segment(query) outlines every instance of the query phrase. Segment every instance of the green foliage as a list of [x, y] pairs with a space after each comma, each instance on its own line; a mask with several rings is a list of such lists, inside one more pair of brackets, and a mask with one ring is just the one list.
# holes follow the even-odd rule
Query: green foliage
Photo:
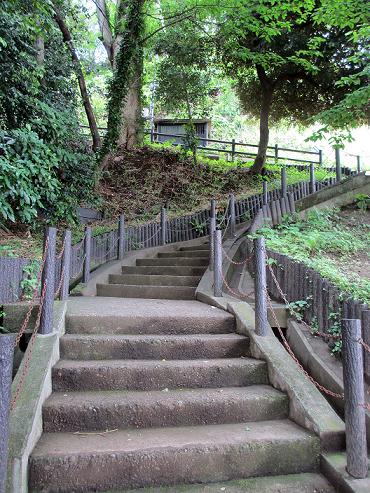
[[[40, 213], [49, 221], [73, 221], [76, 207], [81, 202], [92, 202], [94, 198], [95, 162], [79, 130], [76, 110], [77, 102], [74, 82], [72, 78], [73, 71], [70, 56], [63, 43], [59, 30], [54, 23], [51, 3], [34, 0], [22, 1], [4, 1], [0, 13], [0, 53], [2, 61], [2, 69], [0, 73], [0, 124], [2, 129], [0, 133], [0, 214], [6, 221], [15, 222], [20, 221], [33, 226]], [[40, 54], [36, 48], [36, 42], [40, 42]]]
[[39, 281], [38, 280], [39, 262], [35, 260], [26, 265], [23, 269], [23, 274], [26, 276], [22, 280], [20, 284], [22, 290], [23, 298], [26, 299], [31, 299], [33, 295], [34, 291], [38, 285]]
[[304, 312], [309, 306], [309, 301], [307, 300], [297, 300], [289, 303], [287, 307], [288, 309], [290, 314], [295, 317], [298, 321], [302, 321]]
[[370, 196], [366, 194], [357, 194], [355, 197], [355, 202], [358, 208], [363, 211], [370, 209]]
[[368, 224], [361, 224], [345, 223], [336, 209], [328, 210], [314, 210], [308, 213], [307, 220], [301, 220], [297, 217], [286, 217], [281, 225], [275, 228], [262, 228], [258, 233], [266, 238], [268, 248], [278, 251], [304, 263], [318, 271], [321, 275], [336, 284], [342, 291], [366, 303], [370, 301], [370, 280], [362, 278], [352, 272], [350, 266], [351, 258], [360, 253], [370, 251], [370, 229]]
[[16, 130], [6, 133], [0, 131], [0, 212], [5, 220], [14, 222], [18, 220], [30, 224], [37, 218], [38, 209], [44, 209], [47, 205], [56, 201], [60, 191], [60, 184], [56, 176], [58, 165], [57, 155], [53, 155], [49, 147], [27, 126], [24, 130]]

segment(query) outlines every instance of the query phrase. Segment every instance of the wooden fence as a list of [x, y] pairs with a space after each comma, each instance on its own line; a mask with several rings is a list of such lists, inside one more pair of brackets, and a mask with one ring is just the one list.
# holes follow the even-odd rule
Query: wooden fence
[[[298, 318], [309, 325], [312, 330], [331, 336], [339, 333], [342, 319], [362, 319], [369, 306], [361, 301], [354, 299], [349, 295], [341, 291], [332, 283], [308, 266], [285, 255], [266, 248], [266, 253], [269, 260], [267, 269], [266, 282], [267, 290], [275, 300], [291, 306]], [[264, 206], [255, 217], [251, 224], [250, 233], [255, 232], [267, 222], [276, 225], [281, 223], [283, 214], [290, 214], [294, 212], [294, 203], [292, 194]], [[253, 248], [253, 240], [245, 238], [243, 254], [248, 258], [252, 256]], [[364, 359], [364, 370], [365, 378], [370, 384], [370, 354], [368, 353]], [[370, 345], [370, 329], [365, 330], [366, 323], [363, 323], [363, 332], [362, 337], [366, 344]], [[251, 275], [255, 275], [254, 262], [248, 262], [247, 267]], [[336, 341], [328, 337], [328, 341]]]
[[[328, 178], [321, 181], [311, 181], [304, 181], [291, 185], [286, 186], [286, 171], [282, 168], [280, 189], [276, 188], [235, 201], [235, 208], [232, 212], [235, 219], [235, 225], [254, 218], [264, 203], [278, 200], [286, 193], [291, 193], [296, 201], [314, 192], [328, 187], [336, 183], [336, 178]], [[164, 224], [166, 244], [190, 240], [208, 235], [211, 211], [206, 209], [177, 218], [165, 219]], [[27, 259], [18, 259], [0, 258], [0, 303], [18, 302], [22, 297], [21, 283], [26, 279], [25, 268], [31, 261]], [[143, 225], [125, 227], [123, 253], [140, 249], [158, 246], [162, 244], [161, 221], [157, 220]], [[92, 237], [89, 255], [89, 269], [94, 269], [100, 265], [118, 258], [118, 228]], [[75, 282], [81, 278], [86, 260], [85, 246], [84, 241], [80, 242], [72, 246], [70, 260], [70, 274], [71, 282]], [[59, 287], [62, 268], [62, 259], [57, 256], [55, 268], [55, 286]], [[347, 168], [343, 168], [343, 174], [348, 175], [357, 174]], [[219, 210], [218, 214], [219, 220], [223, 214]], [[225, 229], [226, 223], [220, 226]], [[330, 169], [330, 173], [336, 169]]]

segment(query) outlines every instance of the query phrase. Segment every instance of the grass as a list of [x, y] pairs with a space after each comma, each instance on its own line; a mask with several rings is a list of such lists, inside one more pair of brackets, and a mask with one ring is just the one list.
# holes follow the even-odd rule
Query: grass
[[365, 303], [370, 303], [370, 272], [369, 268], [370, 244], [370, 216], [369, 212], [354, 209], [340, 209], [314, 210], [309, 212], [306, 220], [302, 220], [295, 216], [285, 217], [282, 224], [274, 228], [266, 227], [259, 230], [257, 234], [265, 237], [267, 248], [280, 252], [304, 263], [315, 270], [339, 288], [343, 292]]

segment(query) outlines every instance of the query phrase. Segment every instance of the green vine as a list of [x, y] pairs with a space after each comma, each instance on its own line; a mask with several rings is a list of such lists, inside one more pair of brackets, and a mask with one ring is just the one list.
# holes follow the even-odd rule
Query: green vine
[[[143, 7], [146, 0], [131, 0], [127, 8], [126, 21], [122, 34], [122, 38], [119, 50], [116, 57], [116, 65], [113, 77], [110, 84], [107, 107], [108, 111], [107, 131], [102, 148], [101, 155], [102, 158], [107, 155], [110, 151], [116, 147], [123, 121], [122, 109], [130, 87], [137, 73], [142, 74], [143, 64], [143, 47], [144, 17]], [[141, 115], [138, 115], [140, 120]]]

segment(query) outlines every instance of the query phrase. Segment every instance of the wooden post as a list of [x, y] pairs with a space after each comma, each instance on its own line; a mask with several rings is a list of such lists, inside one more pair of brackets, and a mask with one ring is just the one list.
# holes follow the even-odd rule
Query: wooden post
[[316, 189], [315, 183], [316, 185], [315, 178], [315, 172], [314, 165], [312, 162], [310, 165], [310, 194], [315, 193]]
[[161, 215], [160, 219], [161, 225], [161, 245], [165, 245], [166, 243], [166, 209], [167, 208], [163, 207], [161, 209]]
[[266, 256], [265, 239], [260, 237], [253, 240], [254, 246], [255, 275], [254, 279], [255, 293], [255, 331], [257, 335], [266, 336], [268, 332], [267, 302], [266, 297]]
[[361, 173], [361, 160], [360, 156], [357, 156], [357, 172], [358, 174]]
[[275, 144], [275, 150], [274, 148], [275, 154], [275, 160], [278, 161], [278, 150], [279, 152], [278, 144]]
[[0, 493], [6, 493], [6, 487], [7, 470], [8, 452], [9, 426], [9, 416], [11, 400], [11, 392], [13, 365], [14, 343], [14, 335], [4, 335], [0, 334]]
[[40, 334], [48, 334], [52, 332], [53, 328], [53, 311], [55, 291], [54, 293], [55, 285], [55, 271], [56, 249], [56, 239], [57, 229], [53, 227], [48, 227], [45, 229], [44, 242], [44, 256], [45, 254], [45, 248], [47, 248], [41, 282], [41, 295], [44, 291], [44, 297], [41, 314], [40, 327]]
[[322, 150], [320, 150], [318, 151], [319, 155], [319, 166], [322, 167], [323, 163], [323, 154]]
[[347, 464], [347, 472], [355, 478], [360, 479], [367, 477], [368, 467], [366, 436], [365, 409], [365, 401], [363, 371], [363, 364], [362, 347], [358, 341], [361, 337], [361, 321], [357, 319], [344, 319], [342, 332], [343, 342], [343, 370], [344, 392], [345, 416], [346, 440]]
[[118, 234], [118, 248], [117, 259], [121, 261], [124, 257], [125, 249], [125, 221], [124, 214], [119, 215]]
[[211, 199], [211, 206], [210, 213], [210, 217], [212, 217], [216, 218], [216, 201], [215, 199]]
[[222, 297], [222, 288], [223, 284], [222, 279], [222, 234], [221, 230], [216, 229], [214, 233], [214, 297]]
[[64, 243], [64, 249], [62, 258], [61, 271], [63, 273], [63, 277], [61, 289], [60, 294], [60, 300], [64, 300], [68, 298], [69, 292], [70, 273], [71, 255], [71, 230], [65, 229], [63, 241]]
[[[370, 347], [370, 310], [363, 310], [361, 314], [362, 336], [363, 341]], [[370, 383], [370, 352], [364, 350], [364, 369], [365, 379], [369, 385]]]
[[83, 273], [82, 283], [86, 283], [89, 281], [90, 277], [91, 251], [91, 227], [87, 226], [85, 229], [84, 248], [84, 254]]
[[281, 194], [283, 198], [286, 195], [287, 191], [287, 184], [286, 173], [286, 169], [287, 168], [283, 167], [281, 169]]
[[236, 144], [235, 139], [232, 139], [232, 145], [231, 156], [233, 162], [235, 158], [235, 156]]
[[336, 168], [336, 182], [338, 183], [340, 182], [342, 177], [341, 174], [341, 167], [340, 154], [340, 150], [339, 148], [335, 148], [335, 152]]
[[236, 213], [235, 200], [235, 196], [234, 194], [230, 194], [229, 199], [230, 220], [230, 234], [233, 238], [236, 234]]
[[216, 230], [216, 217], [210, 217], [209, 233], [210, 249], [210, 270], [214, 270], [214, 234]]
[[268, 201], [268, 185], [266, 181], [263, 181], [263, 205], [267, 205]]

